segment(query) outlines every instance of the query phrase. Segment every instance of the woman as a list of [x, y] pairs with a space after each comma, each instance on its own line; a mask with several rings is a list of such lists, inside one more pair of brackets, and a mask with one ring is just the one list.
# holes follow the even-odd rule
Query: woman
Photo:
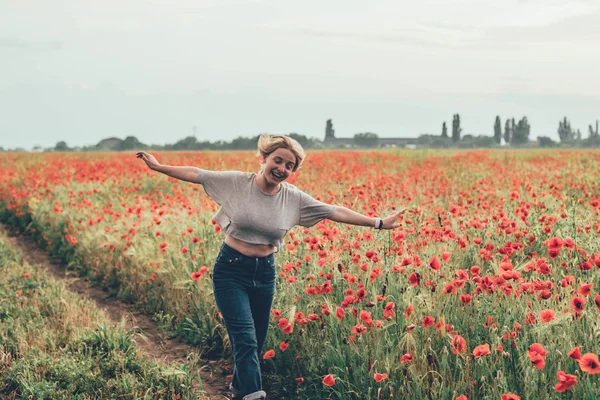
[[286, 136], [271, 136], [264, 134], [259, 137], [257, 154], [261, 167], [258, 173], [231, 171], [218, 172], [205, 170], [190, 166], [171, 166], [159, 164], [153, 156], [145, 152], [138, 152], [137, 157], [145, 161], [149, 168], [180, 180], [202, 184], [207, 194], [221, 206], [214, 218], [226, 235], [213, 269], [213, 285], [216, 304], [224, 319], [232, 347], [235, 366], [231, 385], [232, 397], [247, 400], [267, 398], [262, 388], [261, 375], [259, 362], [268, 329], [272, 303], [276, 284], [275, 253], [281, 248], [285, 234], [295, 225], [309, 227], [326, 218], [338, 222], [362, 226], [372, 226], [378, 229], [392, 229], [398, 226], [397, 220], [406, 209], [399, 210], [382, 219], [365, 216], [344, 207], [327, 204], [319, 201], [285, 181], [291, 174], [299, 169], [305, 158], [304, 150], [298, 142]]

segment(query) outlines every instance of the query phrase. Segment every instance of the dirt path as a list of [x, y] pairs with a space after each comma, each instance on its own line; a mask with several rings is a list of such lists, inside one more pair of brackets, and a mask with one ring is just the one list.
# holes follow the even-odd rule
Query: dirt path
[[[136, 345], [151, 359], [158, 362], [184, 362], [189, 353], [197, 350], [193, 347], [180, 341], [162, 337], [155, 322], [146, 315], [137, 311], [131, 306], [109, 296], [99, 288], [92, 287], [88, 279], [69, 274], [60, 259], [53, 258], [48, 252], [40, 248], [32, 238], [0, 222], [0, 231], [3, 232], [13, 246], [20, 251], [25, 261], [31, 265], [40, 267], [48, 271], [56, 279], [63, 281], [68, 289], [94, 301], [99, 308], [103, 309], [115, 324], [120, 323], [124, 317], [127, 322], [127, 328], [138, 327], [137, 331], [142, 335], [136, 335]], [[203, 389], [208, 396], [202, 399], [219, 400], [228, 399], [228, 382], [219, 361], [203, 360], [203, 365], [199, 370], [203, 385]]]

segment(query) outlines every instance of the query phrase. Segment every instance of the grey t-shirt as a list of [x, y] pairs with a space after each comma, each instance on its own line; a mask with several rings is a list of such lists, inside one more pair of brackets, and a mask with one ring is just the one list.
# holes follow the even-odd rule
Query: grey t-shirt
[[229, 171], [212, 171], [199, 169], [199, 181], [203, 186], [206, 193], [221, 206], [214, 218], [224, 232], [235, 238], [248, 243], [257, 244], [273, 245], [280, 249], [283, 243], [283, 239], [288, 230], [297, 225], [310, 227], [331, 215], [336, 206], [320, 202], [291, 184], [282, 181], [280, 192], [270, 195], [266, 194], [261, 191], [256, 181], [257, 174], [253, 172]]

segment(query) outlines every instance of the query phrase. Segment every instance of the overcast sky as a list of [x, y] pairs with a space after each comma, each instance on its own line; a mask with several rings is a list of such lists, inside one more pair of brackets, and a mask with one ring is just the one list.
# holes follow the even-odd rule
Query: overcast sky
[[440, 133], [443, 120], [451, 127], [452, 115], [460, 112], [464, 133], [492, 135], [495, 116], [520, 118], [527, 115], [532, 127], [531, 137], [548, 136], [557, 139], [558, 120], [565, 116], [587, 136], [587, 125], [600, 118], [600, 4], [597, 0], [464, 0], [378, 1], [332, 0], [325, 1], [131, 0], [83, 1], [79, 0], [0, 0], [0, 147], [52, 146], [63, 139], [71, 146], [91, 145], [106, 137], [134, 135], [143, 143], [168, 144], [196, 132], [198, 140], [226, 140], [266, 132], [280, 134], [295, 132], [323, 139], [326, 119], [332, 118], [337, 137], [350, 137], [359, 132], [375, 132], [381, 137], [415, 137], [423, 133]]

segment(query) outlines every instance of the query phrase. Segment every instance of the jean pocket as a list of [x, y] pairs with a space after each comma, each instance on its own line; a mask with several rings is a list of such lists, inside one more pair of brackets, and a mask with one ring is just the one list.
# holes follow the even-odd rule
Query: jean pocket
[[228, 265], [234, 265], [240, 262], [240, 257], [236, 256], [227, 256], [219, 254], [221, 255], [217, 256], [216, 263]]
[[229, 265], [234, 265], [240, 262], [241, 258], [241, 256], [236, 252], [230, 251], [226, 248], [222, 248], [216, 258], [216, 263], [224, 264]]
[[271, 255], [267, 257], [266, 262], [266, 263], [274, 272], [276, 269], [275, 258], [271, 253]]

